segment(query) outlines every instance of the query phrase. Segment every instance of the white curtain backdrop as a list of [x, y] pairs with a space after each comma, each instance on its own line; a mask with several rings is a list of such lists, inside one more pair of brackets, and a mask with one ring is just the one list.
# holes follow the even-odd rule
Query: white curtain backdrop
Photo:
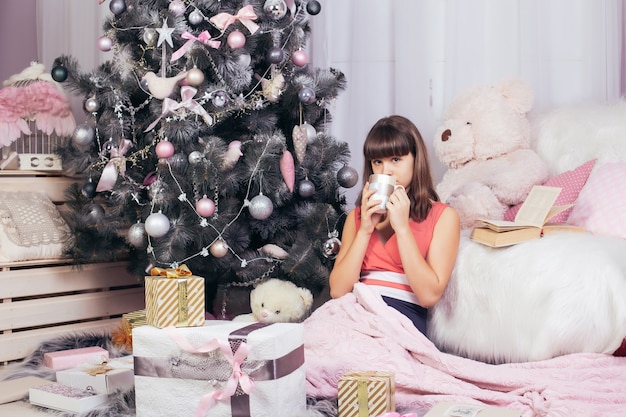
[[[380, 117], [392, 114], [402, 114], [412, 119], [418, 126], [429, 146], [434, 131], [451, 100], [465, 90], [477, 85], [488, 85], [506, 78], [522, 78], [531, 85], [535, 94], [535, 111], [582, 102], [612, 102], [624, 94], [625, 0], [319, 0], [322, 6], [321, 14], [311, 17], [312, 35], [309, 46], [312, 65], [337, 68], [345, 73], [349, 87], [330, 108], [333, 118], [330, 131], [337, 139], [349, 142], [352, 154], [352, 166], [362, 172], [362, 142], [371, 125]], [[95, 41], [102, 33], [102, 20], [109, 13], [108, 2], [100, 6], [96, 0], [38, 0], [40, 60], [48, 65], [61, 53], [76, 56], [84, 70], [88, 70], [109, 57], [99, 52]], [[439, 179], [445, 170], [431, 152], [435, 180]], [[348, 191], [348, 201], [352, 205], [358, 186]]]
[[[612, 102], [624, 94], [624, 0], [321, 0], [322, 12], [311, 19], [313, 27], [311, 49], [314, 65], [336, 67], [346, 74], [349, 89], [336, 101], [331, 131], [337, 138], [350, 142], [354, 167], [362, 171], [361, 145], [367, 131], [378, 118], [391, 114], [402, 114], [412, 119], [419, 127], [430, 148], [434, 131], [451, 100], [460, 93], [476, 85], [488, 85], [506, 78], [521, 78], [532, 86], [535, 96], [534, 111], [538, 112], [558, 106], [583, 102]], [[435, 180], [439, 180], [445, 170], [430, 151]], [[358, 190], [350, 190], [348, 196], [355, 195]]]

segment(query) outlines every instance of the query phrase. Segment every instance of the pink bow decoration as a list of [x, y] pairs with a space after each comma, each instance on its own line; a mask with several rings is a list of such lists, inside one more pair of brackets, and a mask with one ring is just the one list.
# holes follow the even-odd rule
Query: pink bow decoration
[[208, 31], [204, 31], [197, 37], [190, 33], [186, 31], [180, 36], [184, 39], [188, 39], [186, 43], [179, 49], [172, 54], [170, 62], [173, 62], [177, 60], [185, 54], [190, 48], [194, 42], [198, 41], [207, 46], [209, 46], [215, 49], [219, 48], [222, 42], [212, 39]]
[[397, 412], [386, 412], [376, 417], [417, 417], [417, 414], [415, 413], [403, 414], [402, 415]]
[[254, 12], [252, 5], [247, 5], [238, 11], [235, 16], [225, 12], [217, 14], [210, 19], [210, 22], [223, 31], [231, 24], [236, 22], [238, 19], [253, 35], [259, 28], [259, 26], [251, 20], [257, 19], [257, 16]]
[[229, 343], [217, 339], [213, 339], [196, 349], [176, 331], [176, 327], [171, 326], [164, 329], [181, 348], [186, 351], [192, 353], [207, 353], [219, 348], [232, 367], [232, 373], [223, 389], [208, 393], [201, 397], [195, 415], [197, 417], [204, 417], [209, 410], [220, 400], [232, 397], [235, 393], [239, 385], [244, 393], [249, 394], [254, 388], [254, 383], [250, 377], [242, 371], [241, 366], [250, 351], [249, 345], [243, 341], [233, 354]]
[[119, 174], [124, 175], [126, 167], [126, 160], [125, 155], [134, 144], [128, 139], [123, 139], [118, 148], [114, 148], [110, 150], [110, 158], [102, 173], [97, 185], [96, 190], [98, 192], [112, 189], [116, 182]]
[[204, 108], [197, 102], [193, 98], [198, 90], [189, 86], [183, 86], [181, 89], [181, 102], [177, 102], [169, 98], [164, 98], [162, 106], [162, 114], [143, 131], [147, 132], [153, 129], [162, 118], [169, 113], [174, 112], [179, 109], [184, 108], [196, 114], [201, 116], [207, 125], [212, 125], [212, 118]]

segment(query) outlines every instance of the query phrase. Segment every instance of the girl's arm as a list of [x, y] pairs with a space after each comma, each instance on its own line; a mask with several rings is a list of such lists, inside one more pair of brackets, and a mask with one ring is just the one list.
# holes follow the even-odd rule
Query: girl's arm
[[363, 261], [371, 235], [375, 229], [376, 225], [381, 220], [381, 215], [374, 213], [377, 209], [379, 202], [375, 200], [370, 203], [369, 198], [376, 190], [369, 190], [369, 184], [366, 183], [362, 197], [360, 226], [357, 230], [355, 218], [355, 210], [352, 210], [348, 215], [342, 232], [341, 247], [329, 277], [330, 295], [334, 298], [340, 297], [347, 293], [351, 292], [355, 283], [359, 280]]
[[457, 213], [452, 207], [446, 207], [440, 216], [435, 227], [426, 259], [422, 256], [414, 237], [408, 224], [395, 230], [403, 266], [409, 283], [421, 306], [426, 307], [431, 307], [441, 298], [450, 278], [456, 260], [460, 238], [460, 221]]

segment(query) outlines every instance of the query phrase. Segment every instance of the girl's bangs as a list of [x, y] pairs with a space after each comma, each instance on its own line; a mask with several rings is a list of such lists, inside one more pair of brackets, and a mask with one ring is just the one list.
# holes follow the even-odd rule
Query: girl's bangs
[[401, 134], [394, 129], [379, 129], [379, 130], [369, 135], [364, 144], [363, 150], [365, 159], [370, 160], [395, 156], [403, 156], [415, 151], [412, 140], [405, 135]]

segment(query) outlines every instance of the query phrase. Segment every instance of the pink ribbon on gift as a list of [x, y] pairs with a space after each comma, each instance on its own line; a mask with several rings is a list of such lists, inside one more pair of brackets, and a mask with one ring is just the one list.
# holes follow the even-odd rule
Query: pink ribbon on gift
[[181, 102], [177, 102], [169, 98], [164, 98], [162, 106], [162, 114], [143, 131], [147, 132], [153, 129], [164, 116], [181, 108], [185, 108], [198, 115], [202, 116], [204, 120], [208, 125], [212, 124], [211, 117], [205, 109], [193, 99], [198, 90], [189, 86], [183, 86], [181, 89]]
[[163, 328], [177, 344], [184, 350], [191, 353], [208, 353], [218, 348], [233, 368], [232, 373], [223, 389], [208, 393], [201, 397], [195, 415], [197, 417], [204, 417], [208, 411], [215, 405], [217, 401], [232, 397], [235, 393], [239, 385], [244, 393], [248, 394], [254, 389], [254, 383], [250, 377], [242, 371], [241, 366], [250, 351], [249, 345], [243, 341], [233, 354], [229, 343], [221, 341], [217, 339], [213, 339], [197, 348], [195, 348], [178, 332], [174, 326]]
[[397, 412], [386, 412], [376, 417], [417, 417], [417, 413], [400, 414]]
[[208, 31], [204, 31], [197, 37], [190, 33], [186, 31], [182, 33], [181, 37], [188, 40], [183, 46], [172, 54], [171, 59], [171, 63], [177, 60], [185, 54], [196, 41], [200, 42], [205, 45], [216, 49], [220, 47], [221, 43], [220, 41], [214, 40], [211, 37]]
[[116, 182], [119, 174], [124, 175], [126, 167], [126, 160], [125, 155], [133, 144], [129, 139], [123, 139], [118, 148], [114, 148], [110, 150], [110, 158], [102, 173], [97, 185], [96, 190], [98, 192], [112, 189]]
[[253, 34], [259, 29], [258, 25], [251, 20], [257, 19], [257, 15], [254, 12], [252, 5], [247, 5], [238, 11], [235, 16], [225, 12], [217, 14], [210, 19], [210, 22], [223, 31], [231, 24], [236, 22], [238, 20]]

